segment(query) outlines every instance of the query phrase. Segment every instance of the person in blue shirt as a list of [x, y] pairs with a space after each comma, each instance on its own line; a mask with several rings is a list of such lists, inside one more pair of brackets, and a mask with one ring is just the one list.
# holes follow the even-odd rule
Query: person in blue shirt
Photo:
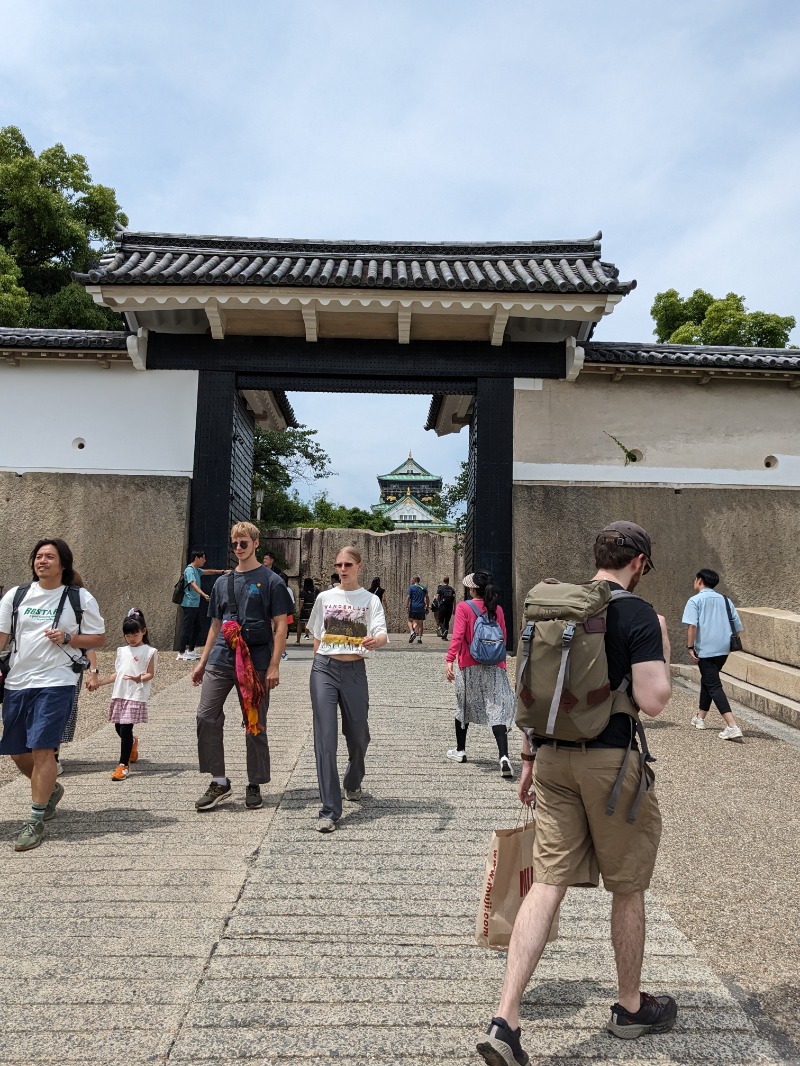
[[742, 632], [743, 626], [734, 604], [724, 596], [714, 591], [720, 580], [719, 575], [711, 569], [701, 569], [696, 575], [694, 582], [695, 595], [687, 601], [682, 618], [683, 624], [687, 625], [687, 645], [692, 661], [699, 666], [701, 681], [698, 712], [692, 719], [692, 725], [699, 729], [706, 729], [706, 716], [713, 702], [724, 719], [725, 727], [718, 735], [722, 740], [741, 740], [744, 736], [734, 717], [719, 675], [729, 654], [732, 631], [731, 618], [736, 632]]
[[184, 577], [186, 588], [181, 602], [182, 620], [177, 661], [192, 661], [200, 659], [200, 655], [194, 650], [202, 618], [199, 608], [202, 599], [209, 603], [209, 595], [203, 591], [201, 583], [204, 574], [219, 575], [228, 572], [220, 569], [209, 569], [205, 567], [206, 559], [205, 550], [198, 547], [191, 550], [191, 561], [184, 570]]
[[420, 576], [415, 576], [412, 583], [407, 589], [406, 602], [406, 609], [408, 613], [409, 631], [409, 643], [413, 643], [415, 639], [422, 644], [422, 636], [426, 614], [430, 606], [427, 587], [422, 585]]

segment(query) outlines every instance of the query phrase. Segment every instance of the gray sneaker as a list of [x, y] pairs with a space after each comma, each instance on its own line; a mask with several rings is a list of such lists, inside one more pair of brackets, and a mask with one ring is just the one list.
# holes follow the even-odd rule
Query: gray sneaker
[[259, 809], [263, 804], [263, 799], [259, 785], [254, 785], [248, 784], [246, 791], [245, 804], [248, 809]]
[[232, 794], [230, 779], [226, 779], [226, 785], [221, 785], [213, 780], [204, 794], [196, 801], [195, 805], [196, 811], [204, 811], [209, 810], [215, 807], [220, 803], [231, 798]]
[[326, 834], [334, 832], [336, 829], [336, 823], [332, 818], [322, 817], [318, 819], [316, 828], [318, 832]]
[[57, 781], [46, 807], [44, 818], [45, 821], [52, 819], [55, 815], [56, 811], [56, 807], [63, 797], [65, 793], [64, 787]]
[[15, 842], [14, 849], [17, 852], [21, 852], [31, 850], [37, 847], [41, 844], [45, 831], [44, 823], [41, 821], [30, 821], [23, 826]]
[[362, 789], [360, 787], [354, 790], [345, 790], [345, 795], [347, 800], [353, 802], [357, 802], [361, 800], [363, 795]]

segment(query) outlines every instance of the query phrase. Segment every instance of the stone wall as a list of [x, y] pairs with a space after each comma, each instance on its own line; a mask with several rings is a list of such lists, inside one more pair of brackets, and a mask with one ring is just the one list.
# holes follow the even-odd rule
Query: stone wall
[[[333, 570], [336, 555], [342, 546], [351, 544], [361, 553], [364, 563], [361, 579], [366, 588], [377, 575], [386, 591], [387, 620], [391, 632], [406, 631], [405, 593], [411, 579], [418, 574], [431, 591], [431, 599], [443, 577], [448, 576], [461, 599], [463, 571], [463, 555], [455, 549], [454, 534], [419, 531], [400, 531], [377, 533], [367, 530], [325, 529], [296, 529], [291, 530], [270, 530], [262, 541], [262, 547], [272, 547], [278, 557], [286, 560], [285, 570], [290, 576], [293, 589], [297, 594], [298, 582], [307, 576], [322, 580], [322, 587], [326, 588]], [[433, 632], [433, 619], [429, 616], [425, 629]]]
[[515, 623], [518, 627], [525, 591], [546, 575], [577, 581], [589, 579], [594, 572], [592, 548], [597, 532], [614, 519], [629, 519], [642, 525], [651, 535], [656, 569], [644, 578], [637, 591], [667, 618], [675, 662], [687, 662], [685, 630], [680, 621], [686, 599], [693, 594], [692, 582], [697, 571], [708, 566], [721, 574], [720, 591], [729, 595], [739, 607], [766, 605], [795, 611], [800, 603], [800, 569], [795, 563], [800, 514], [800, 490], [644, 487], [640, 486], [614, 487], [578, 485], [537, 485], [517, 483], [513, 491], [514, 529]]
[[107, 625], [107, 647], [116, 647], [122, 642], [121, 625], [127, 610], [134, 605], [144, 610], [153, 643], [162, 648], [172, 647], [177, 609], [171, 602], [171, 591], [185, 563], [190, 483], [189, 477], [48, 473], [27, 473], [22, 475], [0, 472], [0, 586], [7, 588], [30, 579], [29, 554], [38, 539], [50, 536], [63, 538], [72, 548], [76, 567], [89, 590], [96, 596]]

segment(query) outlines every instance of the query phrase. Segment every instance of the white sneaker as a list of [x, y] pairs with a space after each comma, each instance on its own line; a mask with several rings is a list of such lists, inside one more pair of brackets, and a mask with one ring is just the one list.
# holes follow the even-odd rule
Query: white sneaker
[[705, 729], [706, 727], [705, 720], [699, 716], [695, 715], [691, 721], [691, 725], [698, 729]]
[[509, 758], [504, 756], [500, 759], [499, 763], [501, 776], [504, 778], [513, 778], [514, 774]]
[[730, 740], [743, 738], [743, 736], [741, 728], [737, 726], [728, 726], [718, 734], [719, 738], [725, 740]]
[[59, 758], [56, 758], [57, 769], [56, 774], [57, 777], [62, 775], [64, 770], [63, 766]]
[[461, 763], [466, 762], [467, 758], [465, 751], [456, 749], [449, 749], [446, 754], [448, 758]]
[[201, 654], [193, 650], [185, 652], [185, 657], [187, 661], [191, 661], [200, 660]]

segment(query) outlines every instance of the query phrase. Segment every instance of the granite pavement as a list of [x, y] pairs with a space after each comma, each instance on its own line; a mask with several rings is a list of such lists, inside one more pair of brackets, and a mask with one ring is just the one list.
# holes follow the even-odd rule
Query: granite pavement
[[[0, 1056], [4, 1063], [79, 1066], [125, 1063], [364, 1065], [397, 1062], [458, 1066], [479, 1061], [473, 1048], [497, 1001], [505, 956], [474, 946], [475, 911], [491, 829], [515, 824], [519, 807], [512, 784], [500, 779], [492, 734], [471, 728], [468, 763], [459, 766], [443, 757], [452, 740], [453, 689], [442, 678], [442, 644], [408, 645], [401, 636], [369, 662], [372, 740], [362, 803], [347, 803], [339, 829], [327, 837], [314, 832], [318, 806], [308, 690], [311, 648], [292, 645], [268, 716], [274, 775], [259, 811], [244, 808], [244, 746], [237, 704], [230, 701], [225, 741], [235, 800], [202, 815], [192, 805], [208, 781], [197, 772], [194, 716], [198, 693], [184, 676], [161, 690], [151, 701], [149, 725], [140, 728], [141, 756], [126, 783], [111, 782], [118, 738], [108, 724], [65, 751], [64, 799], [40, 849], [16, 855], [10, 846], [30, 799], [24, 782], [11, 781], [0, 792], [0, 941]], [[679, 1023], [668, 1035], [625, 1043], [603, 1031], [615, 990], [606, 892], [575, 890], [564, 901], [560, 938], [548, 948], [523, 1002], [524, 1042], [534, 1061], [552, 1063], [769, 1064], [789, 1061], [743, 1008], [741, 999], [698, 952], [660, 896], [649, 898], [645, 988], [674, 993], [680, 1005]]]

